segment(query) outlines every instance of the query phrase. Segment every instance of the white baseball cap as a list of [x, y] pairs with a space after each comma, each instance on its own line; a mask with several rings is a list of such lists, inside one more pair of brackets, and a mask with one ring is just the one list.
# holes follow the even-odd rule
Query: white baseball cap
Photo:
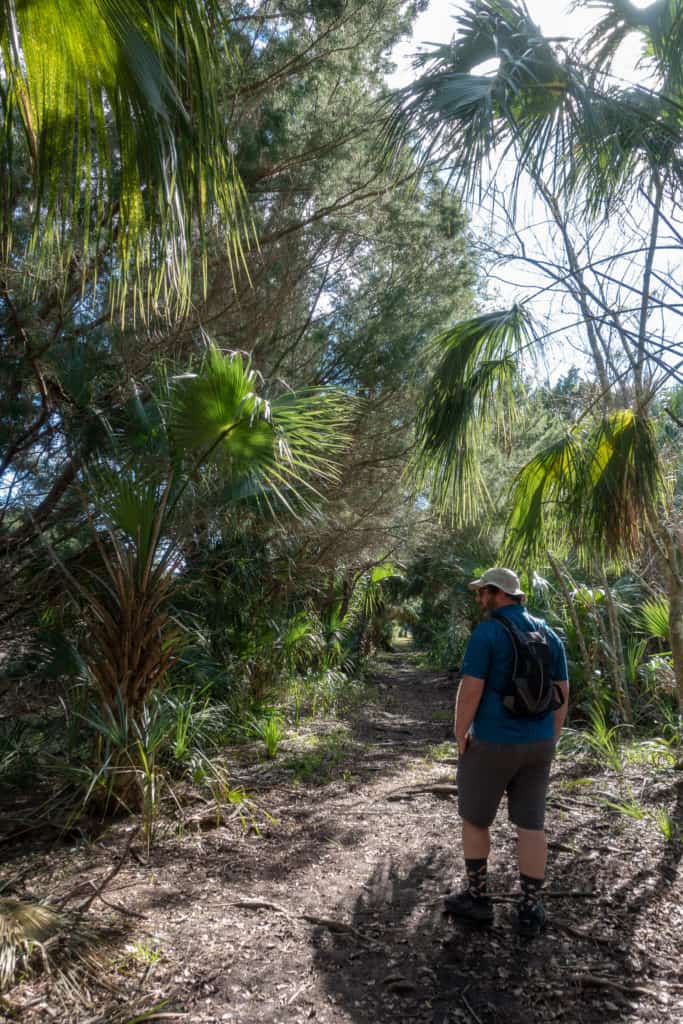
[[504, 568], [493, 567], [485, 571], [480, 578], [471, 581], [468, 585], [470, 589], [480, 589], [487, 586], [493, 586], [498, 588], [510, 596], [525, 596], [523, 591], [520, 588], [520, 581], [518, 575], [511, 570]]

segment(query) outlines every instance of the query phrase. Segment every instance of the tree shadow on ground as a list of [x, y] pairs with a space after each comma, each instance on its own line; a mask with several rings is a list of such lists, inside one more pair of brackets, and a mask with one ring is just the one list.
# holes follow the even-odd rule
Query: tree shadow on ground
[[[596, 1022], [633, 1020], [636, 1007], [639, 1020], [660, 1021], [665, 1010], [657, 998], [635, 990], [635, 986], [655, 990], [663, 970], [657, 949], [635, 941], [637, 914], [652, 912], [662, 891], [659, 885], [649, 887], [643, 904], [642, 875], [636, 871], [615, 891], [595, 900], [547, 899], [550, 923], [544, 935], [532, 941], [521, 939], [514, 931], [514, 898], [497, 901], [495, 926], [484, 931], [463, 926], [442, 915], [440, 895], [451, 887], [449, 868], [452, 858], [433, 851], [414, 861], [397, 856], [374, 868], [350, 910], [350, 929], [338, 931], [320, 927], [312, 937], [316, 969], [324, 979], [330, 1001], [345, 1009], [349, 1019], [359, 1024], [410, 1021], [439, 1024], [464, 1020], [516, 1024], [554, 1020]], [[512, 859], [509, 867], [496, 872], [499, 891], [515, 891], [516, 876]], [[582, 873], [580, 867], [554, 879], [552, 890], [569, 888]], [[615, 979], [625, 990], [593, 986], [591, 977]], [[602, 914], [606, 904], [617, 908], [608, 933]], [[661, 877], [671, 876], [671, 854], [667, 854], [661, 865]], [[343, 919], [349, 919], [341, 906], [336, 912]], [[637, 947], [637, 974], [633, 947]], [[672, 1013], [679, 997], [673, 996]]]

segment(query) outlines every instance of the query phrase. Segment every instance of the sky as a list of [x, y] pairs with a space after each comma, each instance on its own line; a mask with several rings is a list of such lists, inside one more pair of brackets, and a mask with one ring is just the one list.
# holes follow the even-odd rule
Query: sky
[[[449, 42], [456, 26], [452, 16], [465, 4], [456, 0], [432, 0], [428, 8], [416, 21], [412, 38], [401, 43], [392, 54], [398, 70], [388, 79], [393, 89], [408, 84], [415, 77], [410, 58], [426, 44]], [[565, 299], [557, 295], [547, 299], [544, 316], [548, 333], [556, 339], [550, 347], [544, 374], [553, 379], [573, 365], [583, 365], [583, 332], [574, 307], [568, 309]], [[570, 11], [570, 3], [565, 0], [526, 0], [532, 17], [546, 35], [574, 37], [583, 35], [601, 13], [598, 9]], [[489, 305], [501, 308], [537, 290], [538, 276], [517, 260], [490, 266], [485, 275], [485, 288]], [[547, 215], [539, 201], [534, 199], [530, 187], [522, 187], [517, 221], [531, 255], [545, 257], [554, 249], [548, 230], [543, 226]], [[637, 67], [640, 55], [640, 37], [635, 32], [624, 42], [613, 67], [613, 74], [626, 81], [646, 83], [644, 72]], [[508, 232], [503, 223], [489, 208], [469, 208], [471, 227], [475, 238]], [[675, 343], [681, 344], [681, 317], [676, 315], [673, 322], [669, 319], [651, 327]], [[649, 210], [645, 205], [642, 210], [630, 210], [632, 221], [628, 228], [638, 234], [640, 217], [645, 224], [649, 222]], [[638, 279], [638, 267], [615, 264], [614, 274], [630, 277], [633, 270]], [[676, 274], [669, 264], [674, 257], [670, 251], [664, 253], [661, 271]], [[507, 171], [498, 164], [496, 178], [503, 186]], [[607, 236], [606, 242], [612, 252], [619, 251], [619, 243]], [[635, 6], [647, 7], [653, 0], [633, 0]], [[620, 303], [624, 293], [615, 293], [615, 301]]]
[[[403, 41], [395, 50], [393, 56], [398, 66], [395, 74], [388, 80], [394, 88], [408, 83], [413, 76], [410, 67], [410, 56], [420, 49], [420, 44], [432, 42], [440, 43], [449, 41], [453, 34], [454, 27], [453, 16], [462, 5], [455, 0], [431, 0], [428, 9], [416, 19], [412, 40]], [[596, 13], [584, 10], [570, 11], [570, 4], [564, 0], [527, 0], [527, 6], [532, 17], [545, 34], [575, 36], [582, 34], [596, 18]], [[638, 41], [633, 35], [623, 46], [619, 64], [619, 73], [629, 79], [638, 77], [634, 67], [638, 58]], [[647, 7], [652, 0], [634, 0], [634, 7]]]

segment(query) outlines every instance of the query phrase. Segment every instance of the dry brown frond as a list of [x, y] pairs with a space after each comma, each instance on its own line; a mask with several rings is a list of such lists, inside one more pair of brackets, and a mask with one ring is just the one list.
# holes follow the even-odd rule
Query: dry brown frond
[[89, 987], [94, 984], [102, 984], [106, 976], [106, 966], [102, 958], [102, 952], [114, 936], [112, 930], [86, 922], [78, 912], [58, 911], [45, 904], [9, 898], [0, 899], [0, 992], [8, 990], [16, 983], [19, 972], [26, 976], [42, 973], [48, 974], [55, 987], [55, 993], [65, 999], [87, 1004], [90, 1000]]

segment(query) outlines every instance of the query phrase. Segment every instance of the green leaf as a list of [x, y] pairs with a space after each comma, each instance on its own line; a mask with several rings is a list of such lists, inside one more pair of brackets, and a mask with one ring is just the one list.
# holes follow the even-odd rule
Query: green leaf
[[[72, 273], [78, 263], [84, 276], [105, 250], [113, 268], [109, 276], [111, 304], [123, 316], [129, 303], [140, 317], [161, 309], [182, 313], [188, 308], [192, 273], [190, 251], [198, 239], [202, 261], [206, 252], [205, 224], [216, 216], [223, 228], [233, 266], [242, 259], [242, 243], [250, 234], [245, 196], [226, 135], [222, 93], [227, 55], [222, 42], [228, 29], [221, 4], [215, 0], [37, 0], [20, 2], [5, 0], [0, 5], [0, 124], [6, 140], [23, 138], [30, 162], [30, 203], [34, 212], [29, 248], [14, 253], [26, 260], [25, 270], [39, 292], [47, 275]], [[11, 238], [16, 203], [12, 191], [17, 167], [4, 177], [0, 221], [1, 236]], [[23, 147], [6, 144], [6, 156], [20, 160]]]
[[[317, 388], [285, 393], [270, 402], [256, 392], [259, 380], [246, 359], [236, 354], [224, 355], [212, 346], [199, 373], [179, 382], [172, 400], [171, 428], [179, 452], [194, 454], [196, 468], [211, 461], [233, 486], [251, 482], [266, 499], [291, 507], [298, 502], [306, 502], [318, 494], [314, 482], [334, 481], [339, 473], [335, 459], [349, 443], [345, 431], [352, 405], [350, 396], [330, 388]], [[248, 485], [245, 493], [254, 492]]]
[[410, 464], [408, 472], [416, 490], [425, 493], [438, 508], [462, 524], [474, 521], [480, 512], [486, 493], [479, 467], [479, 453], [485, 436], [492, 428], [504, 435], [514, 419], [517, 399], [513, 386], [518, 380], [518, 357], [531, 339], [531, 320], [525, 307], [516, 304], [509, 310], [483, 314], [459, 324], [435, 338], [432, 351], [438, 362], [419, 407], [416, 428], [417, 452]]
[[668, 597], [662, 596], [645, 601], [641, 609], [641, 617], [642, 625], [648, 636], [665, 641], [669, 638], [669, 618], [670, 614]]
[[664, 491], [652, 421], [629, 410], [616, 410], [605, 417], [590, 431], [582, 434], [578, 431], [542, 451], [523, 468], [514, 481], [511, 496], [511, 512], [507, 523], [505, 553], [511, 559], [538, 554], [548, 547], [563, 552], [572, 547], [585, 562], [637, 553], [646, 526], [655, 520], [657, 505]]

